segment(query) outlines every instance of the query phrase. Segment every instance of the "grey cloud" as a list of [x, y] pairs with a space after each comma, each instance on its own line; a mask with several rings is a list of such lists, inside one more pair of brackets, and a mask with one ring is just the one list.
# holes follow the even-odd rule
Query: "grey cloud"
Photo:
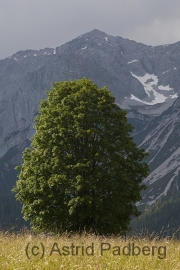
[[105, 32], [111, 35], [120, 36], [138, 41], [147, 44], [156, 45], [166, 43], [172, 43], [180, 40], [180, 36], [179, 31], [176, 31], [180, 23], [179, 15], [180, 9], [180, 2], [176, 0], [167, 1], [163, 0], [72, 0], [18, 0], [14, 1], [10, 0], [0, 0], [1, 9], [0, 10], [0, 59], [4, 58], [20, 50], [31, 49], [38, 49], [46, 47], [56, 47], [80, 35], [96, 28]]

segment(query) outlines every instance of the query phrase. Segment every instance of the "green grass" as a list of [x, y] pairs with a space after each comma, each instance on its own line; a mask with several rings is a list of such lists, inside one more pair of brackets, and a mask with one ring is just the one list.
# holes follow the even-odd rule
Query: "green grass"
[[[109, 237], [97, 236], [85, 233], [81, 236], [77, 234], [66, 234], [59, 236], [40, 234], [36, 235], [27, 231], [23, 231], [20, 233], [13, 233], [1, 231], [0, 234], [0, 269], [5, 270], [22, 270], [29, 269], [50, 270], [63, 269], [67, 270], [78, 269], [91, 269], [136, 270], [154, 270], [176, 270], [180, 269], [180, 240], [166, 238], [159, 240], [157, 236], [149, 237], [150, 236], [134, 235], [125, 239], [118, 237]], [[140, 255], [132, 255], [132, 244], [139, 247], [140, 251]], [[101, 254], [102, 248], [110, 248]], [[34, 254], [38, 254], [35, 256], [32, 255], [32, 249], [34, 246]], [[44, 257], [42, 258], [42, 246], [44, 249]], [[146, 255], [141, 254], [144, 246], [144, 252]], [[135, 253], [138, 253], [138, 248], [135, 248]], [[131, 253], [125, 256], [129, 252]]]

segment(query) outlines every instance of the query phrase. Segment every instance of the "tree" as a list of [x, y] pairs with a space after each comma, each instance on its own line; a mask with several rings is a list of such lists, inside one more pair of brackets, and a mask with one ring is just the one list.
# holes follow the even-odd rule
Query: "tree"
[[102, 234], [113, 233], [122, 233], [129, 229], [130, 215], [140, 215], [135, 203], [141, 199], [140, 191], [146, 187], [141, 183], [142, 179], [148, 175], [148, 165], [143, 161], [147, 154], [143, 149], [138, 149], [130, 134], [133, 128], [127, 121], [126, 112], [115, 104], [115, 99], [107, 87], [99, 88], [90, 80], [84, 78], [79, 80], [54, 83], [53, 88], [47, 92], [49, 98], [41, 100], [39, 114], [36, 118], [36, 132], [32, 139], [31, 149], [26, 148], [23, 155], [24, 162], [20, 168], [19, 178], [14, 189], [17, 198], [23, 205], [24, 218], [30, 221], [36, 230], [56, 232], [65, 231], [91, 231]]

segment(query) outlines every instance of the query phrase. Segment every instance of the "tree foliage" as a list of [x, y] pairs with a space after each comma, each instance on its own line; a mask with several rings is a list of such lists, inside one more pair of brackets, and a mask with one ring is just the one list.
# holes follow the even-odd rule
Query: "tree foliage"
[[126, 112], [118, 107], [113, 96], [107, 87], [99, 88], [90, 80], [84, 78], [79, 80], [54, 83], [52, 89], [48, 91], [48, 99], [41, 100], [39, 114], [36, 118], [36, 132], [32, 139], [31, 149], [26, 148], [23, 155], [24, 162], [20, 168], [19, 178], [14, 189], [17, 198], [23, 205], [22, 209], [25, 219], [30, 221], [35, 230], [56, 232], [69, 231], [91, 231], [102, 234], [120, 233], [128, 231], [131, 215], [140, 215], [135, 203], [141, 199], [140, 191], [146, 187], [141, 184], [142, 180], [148, 173], [148, 165], [143, 161], [147, 154], [143, 149], [138, 149], [130, 134], [133, 128], [127, 121]]

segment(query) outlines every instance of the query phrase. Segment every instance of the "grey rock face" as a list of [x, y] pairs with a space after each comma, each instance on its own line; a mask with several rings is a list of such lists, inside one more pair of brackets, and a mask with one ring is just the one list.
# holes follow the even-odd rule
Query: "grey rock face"
[[150, 155], [149, 154], [148, 162], [151, 170], [149, 176], [143, 181], [148, 186], [147, 190], [143, 194], [143, 200], [138, 204], [142, 207], [147, 207], [151, 205], [156, 202], [158, 198], [162, 196], [166, 196], [169, 191], [174, 190], [179, 190], [178, 181], [180, 169], [180, 106], [180, 98], [178, 98], [171, 107], [166, 110], [159, 116], [150, 121], [144, 129], [134, 135], [134, 138], [138, 145], [148, 151]]
[[[125, 109], [129, 109], [133, 108], [142, 113], [155, 114], [159, 114], [165, 109], [170, 106], [180, 91], [180, 80], [178, 75], [180, 67], [180, 42], [172, 45], [153, 47], [118, 37], [114, 37], [97, 30], [93, 30], [55, 49], [47, 48], [37, 51], [33, 50], [21, 51], [5, 59], [0, 61], [0, 156], [4, 155], [10, 148], [20, 143], [25, 139], [29, 139], [34, 134], [33, 123], [34, 117], [38, 110], [40, 100], [46, 97], [46, 90], [50, 88], [52, 82], [64, 80], [77, 79], [85, 76], [93, 80], [99, 87], [107, 85], [116, 98], [116, 102]], [[150, 105], [155, 100], [154, 105]]]

